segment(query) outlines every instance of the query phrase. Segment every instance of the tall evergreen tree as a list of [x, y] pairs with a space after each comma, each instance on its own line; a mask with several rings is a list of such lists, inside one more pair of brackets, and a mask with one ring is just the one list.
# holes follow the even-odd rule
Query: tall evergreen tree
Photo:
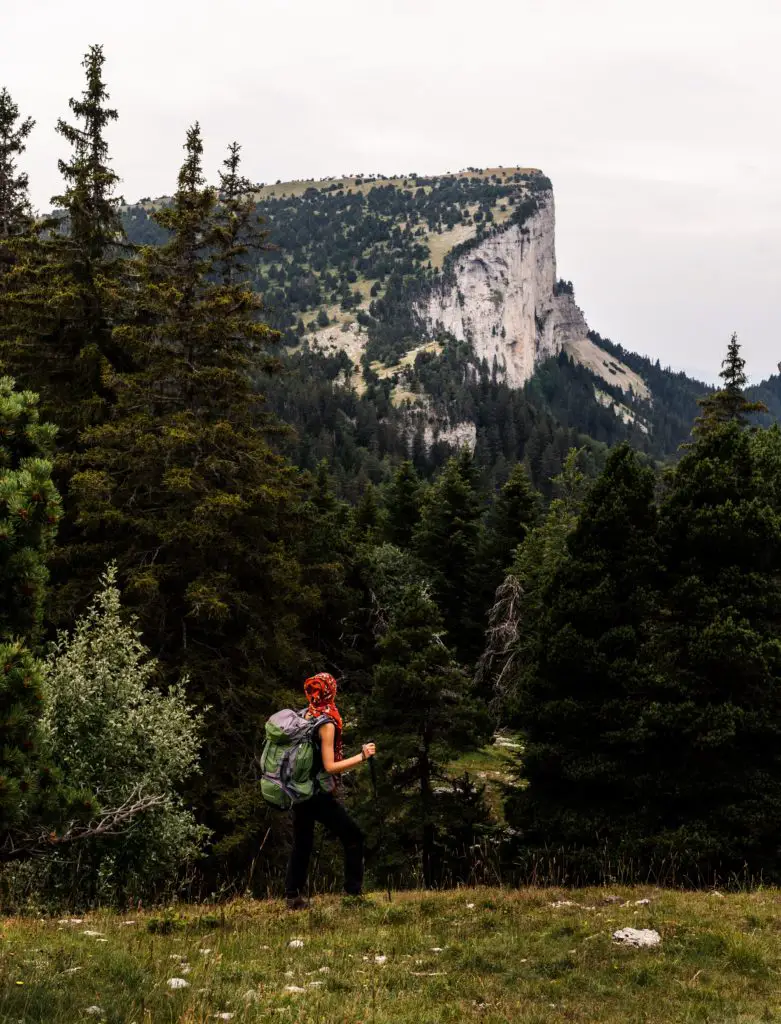
[[654, 647], [659, 679], [640, 722], [638, 741], [646, 759], [648, 776], [644, 797], [653, 821], [654, 848], [705, 877], [744, 869], [778, 878], [778, 840], [781, 818], [781, 512], [767, 478], [767, 447], [741, 426], [742, 405], [735, 403], [737, 414], [725, 423], [709, 425], [678, 465], [660, 515], [660, 537], [665, 556], [664, 614]]
[[485, 582], [487, 597], [489, 601], [510, 567], [517, 547], [523, 542], [529, 531], [537, 525], [542, 511], [541, 495], [533, 487], [525, 469], [521, 464], [516, 464], [485, 517], [485, 527], [481, 555], [481, 573]]
[[486, 819], [480, 796], [465, 780], [457, 787], [450, 785], [445, 766], [458, 754], [486, 743], [491, 730], [486, 715], [475, 702], [468, 678], [455, 662], [452, 651], [442, 642], [442, 622], [437, 608], [420, 583], [404, 582], [415, 572], [397, 550], [396, 571], [388, 571], [388, 556], [383, 555], [384, 580], [376, 579], [384, 599], [389, 600], [387, 627], [379, 642], [380, 660], [373, 673], [373, 687], [362, 713], [363, 726], [377, 738], [382, 811], [405, 860], [420, 850], [422, 877], [427, 887], [440, 882], [443, 866], [457, 855], [455, 847], [474, 838], [474, 825]]
[[462, 662], [474, 661], [482, 646], [482, 592], [478, 575], [481, 506], [477, 490], [477, 478], [472, 454], [465, 447], [458, 456], [450, 459], [439, 477], [426, 494], [421, 511], [421, 518], [413, 537], [414, 552], [432, 572], [433, 594], [437, 605], [441, 610], [447, 635]]
[[394, 545], [405, 549], [410, 547], [414, 531], [420, 520], [423, 491], [422, 484], [411, 461], [405, 460], [398, 468], [390, 484], [386, 487], [384, 495], [386, 515], [384, 532], [387, 540]]
[[110, 166], [105, 130], [118, 114], [107, 105], [109, 97], [103, 80], [104, 54], [101, 46], [91, 46], [84, 59], [86, 82], [82, 98], [69, 100], [76, 123], [58, 120], [57, 131], [71, 147], [70, 158], [58, 162], [66, 188], [51, 200], [58, 212], [6, 245], [15, 263], [13, 287], [3, 300], [0, 335], [3, 361], [20, 382], [40, 394], [42, 415], [59, 426], [57, 479], [65, 501], [66, 531], [69, 535], [70, 507], [67, 485], [71, 455], [79, 449], [79, 431], [106, 418], [109, 394], [105, 384], [105, 369], [123, 358], [113, 343], [112, 327], [126, 298], [122, 284], [129, 265], [122, 251], [123, 234], [119, 213], [120, 198], [114, 195], [118, 178]]
[[21, 234], [29, 225], [32, 215], [28, 191], [28, 175], [17, 168], [16, 159], [26, 150], [26, 142], [35, 124], [31, 117], [19, 121], [19, 110], [7, 89], [3, 87], [0, 91], [0, 238], [8, 238]]
[[[306, 642], [301, 633], [301, 618], [319, 605], [318, 587], [305, 577], [295, 554], [305, 539], [301, 537], [303, 489], [297, 472], [271, 450], [266, 437], [268, 418], [250, 377], [275, 336], [260, 318], [260, 299], [228, 265], [245, 253], [247, 244], [203, 180], [201, 132], [196, 124], [187, 133], [185, 158], [172, 202], [154, 215], [170, 236], [166, 245], [142, 250], [138, 263], [137, 319], [116, 328], [115, 337], [133, 355], [133, 371], [110, 376], [117, 400], [112, 421], [85, 432], [86, 454], [72, 485], [85, 535], [104, 543], [104, 555], [115, 557], [147, 641], [171, 676], [188, 675], [191, 699], [199, 706], [207, 707], [203, 805], [227, 808], [247, 768], [275, 694], [305, 669]], [[206, 820], [224, 834], [227, 823], [213, 812]]]
[[525, 843], [532, 847], [559, 846], [597, 851], [606, 841], [616, 846], [638, 831], [644, 796], [636, 784], [643, 770], [637, 751], [637, 724], [653, 672], [643, 653], [656, 616], [660, 566], [656, 538], [655, 477], [630, 448], [622, 446], [612, 451], [604, 471], [587, 499], [576, 528], [568, 540], [568, 554], [545, 594], [545, 612], [536, 646], [536, 664], [519, 695], [519, 716], [526, 739], [522, 768], [529, 787], [515, 794], [508, 805], [509, 820], [524, 831]]
[[722, 364], [722, 369], [719, 375], [725, 383], [721, 389], [698, 401], [701, 411], [694, 428], [695, 435], [704, 434], [717, 428], [722, 424], [734, 422], [741, 426], [748, 426], [748, 416], [753, 413], [767, 412], [766, 406], [761, 402], [750, 402], [745, 395], [745, 389], [747, 382], [745, 371], [745, 361], [740, 354], [740, 345], [738, 341], [737, 334], [733, 333], [729, 342], [726, 356]]

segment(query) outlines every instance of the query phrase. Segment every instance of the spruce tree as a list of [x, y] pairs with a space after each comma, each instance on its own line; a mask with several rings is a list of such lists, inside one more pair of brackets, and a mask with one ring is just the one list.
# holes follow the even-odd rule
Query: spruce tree
[[365, 488], [362, 496], [353, 512], [353, 535], [357, 543], [377, 543], [380, 539], [382, 531], [382, 514], [377, 499], [376, 488], [370, 483]]
[[537, 525], [542, 511], [541, 495], [533, 487], [525, 469], [521, 464], [516, 464], [485, 517], [485, 527], [481, 555], [481, 572], [485, 581], [487, 601], [491, 599], [511, 565], [515, 551], [524, 540], [530, 530]]
[[[31, 117], [19, 122], [19, 110], [7, 89], [3, 87], [0, 91], [0, 240], [21, 234], [29, 225], [32, 213], [28, 192], [28, 175], [17, 168], [16, 159], [26, 150], [26, 142], [35, 124]], [[0, 263], [0, 274], [3, 269]]]
[[767, 478], [769, 447], [741, 425], [745, 407], [735, 401], [736, 414], [720, 424], [711, 423], [678, 464], [660, 514], [660, 537], [665, 557], [664, 616], [653, 648], [659, 679], [640, 723], [638, 740], [644, 752], [648, 776], [645, 797], [654, 827], [649, 830], [656, 853], [672, 857], [696, 876], [709, 877], [747, 869], [752, 874], [778, 879], [778, 837], [781, 823], [781, 511]]
[[[251, 219], [231, 219], [203, 178], [201, 129], [196, 125], [186, 132], [185, 157], [171, 204], [155, 212], [154, 220], [170, 234], [164, 246], [143, 249], [135, 267], [139, 282], [135, 320], [115, 328], [115, 339], [132, 354], [133, 370], [109, 378], [116, 396], [113, 420], [83, 433], [87, 450], [73, 484], [80, 523], [88, 539], [104, 544], [104, 554], [117, 559], [127, 598], [139, 618], [145, 639], [171, 677], [189, 675], [189, 695], [197, 706], [207, 707], [203, 805], [227, 809], [247, 768], [276, 694], [308, 668], [300, 618], [319, 607], [317, 583], [303, 576], [297, 555], [308, 518], [303, 484], [298, 473], [270, 448], [266, 434], [272, 426], [251, 378], [257, 365], [263, 365], [273, 333], [260, 318], [260, 298], [230, 266], [248, 250]], [[207, 820], [224, 834], [226, 822], [212, 813]]]
[[439, 477], [426, 493], [421, 512], [421, 518], [413, 536], [413, 550], [431, 572], [434, 599], [442, 614], [449, 641], [455, 648], [462, 663], [473, 661], [482, 647], [482, 590], [478, 573], [481, 527], [480, 520], [481, 510], [477, 487], [477, 475], [472, 455], [466, 447], [458, 456], [450, 459]]
[[406, 460], [399, 467], [384, 493], [385, 517], [384, 533], [387, 541], [401, 548], [410, 548], [414, 531], [420, 521], [423, 486], [411, 461]]
[[0, 860], [9, 854], [9, 838], [13, 830], [27, 825], [38, 801], [53, 781], [51, 773], [39, 759], [39, 723], [42, 710], [41, 667], [32, 651], [40, 640], [47, 575], [46, 559], [51, 550], [61, 510], [59, 496], [51, 480], [53, 446], [55, 428], [39, 421], [37, 395], [15, 389], [11, 378], [0, 377], [0, 666]]
[[[453, 653], [443, 642], [442, 622], [437, 608], [420, 583], [402, 583], [411, 571], [403, 558], [397, 558], [399, 572], [387, 572], [383, 591], [392, 595], [386, 629], [379, 642], [379, 661], [373, 673], [373, 686], [361, 716], [364, 727], [378, 742], [381, 814], [392, 829], [402, 860], [395, 870], [409, 871], [403, 863], [420, 851], [422, 878], [427, 887], [440, 881], [443, 867], [466, 852], [458, 847], [474, 840], [474, 828], [487, 817], [479, 793], [464, 779], [456, 788], [449, 784], [446, 766], [455, 756], [486, 743], [490, 733], [487, 716], [475, 701], [468, 678], [455, 661]], [[392, 585], [397, 577], [403, 585]]]
[[123, 359], [113, 342], [112, 328], [127, 297], [122, 283], [129, 264], [122, 251], [123, 235], [119, 212], [120, 198], [114, 195], [119, 178], [110, 166], [104, 128], [118, 116], [107, 104], [109, 98], [103, 79], [104, 54], [101, 46], [91, 46], [84, 59], [86, 83], [82, 97], [69, 100], [76, 123], [58, 120], [57, 131], [71, 147], [70, 158], [58, 162], [65, 186], [63, 193], [52, 198], [57, 213], [6, 243], [5, 248], [15, 263], [13, 286], [1, 301], [0, 356], [22, 385], [40, 394], [42, 415], [59, 427], [57, 478], [65, 500], [66, 540], [70, 540], [70, 504], [67, 488], [72, 454], [79, 449], [79, 431], [106, 418], [110, 396], [104, 380], [107, 368]]
[[737, 334], [733, 333], [729, 342], [726, 356], [722, 364], [722, 369], [719, 375], [724, 383], [723, 387], [712, 394], [697, 401], [702, 411], [695, 423], [694, 432], [695, 436], [717, 429], [720, 425], [733, 422], [741, 426], [747, 426], [749, 422], [748, 418], [751, 413], [767, 412], [766, 406], [760, 402], [751, 402], [745, 396], [745, 389], [747, 382], [745, 371], [745, 361], [740, 354], [740, 345], [738, 341]]
[[518, 715], [525, 737], [522, 771], [529, 787], [516, 793], [508, 803], [508, 820], [524, 832], [524, 843], [533, 848], [560, 847], [596, 852], [607, 842], [617, 848], [627, 836], [637, 836], [645, 796], [637, 783], [643, 769], [637, 746], [637, 723], [653, 673], [644, 653], [657, 613], [661, 569], [656, 538], [655, 477], [628, 445], [614, 449], [585, 503], [577, 526], [567, 542], [568, 554], [543, 596], [544, 612], [536, 644], [535, 663], [518, 696]]

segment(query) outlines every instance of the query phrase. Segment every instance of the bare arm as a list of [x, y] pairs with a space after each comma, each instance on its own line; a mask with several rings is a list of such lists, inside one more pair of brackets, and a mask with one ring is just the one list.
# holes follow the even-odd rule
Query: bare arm
[[376, 746], [372, 743], [363, 744], [362, 753], [337, 762], [334, 758], [335, 725], [330, 722], [326, 722], [319, 729], [321, 752], [324, 770], [331, 775], [340, 774], [358, 765], [365, 759], [374, 755]]

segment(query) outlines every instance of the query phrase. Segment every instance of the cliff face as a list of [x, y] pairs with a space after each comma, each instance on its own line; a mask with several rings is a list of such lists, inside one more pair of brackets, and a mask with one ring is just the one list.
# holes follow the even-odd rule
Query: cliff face
[[516, 225], [492, 235], [457, 261], [452, 285], [433, 290], [420, 311], [429, 329], [444, 328], [460, 340], [470, 340], [479, 359], [485, 358], [491, 366], [495, 359], [501, 376], [511, 387], [519, 387], [532, 376], [537, 363], [559, 352], [566, 344], [586, 339], [588, 329], [585, 319], [570, 293], [556, 294], [555, 217], [553, 194], [549, 192], [541, 197], [539, 209], [520, 227]]

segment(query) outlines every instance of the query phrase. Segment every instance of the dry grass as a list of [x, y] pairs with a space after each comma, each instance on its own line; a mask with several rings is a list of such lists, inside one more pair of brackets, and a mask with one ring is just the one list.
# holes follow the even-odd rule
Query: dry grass
[[[409, 893], [375, 897], [372, 907], [344, 908], [337, 898], [318, 898], [313, 911], [291, 916], [279, 902], [237, 902], [225, 908], [184, 908], [168, 922], [169, 934], [161, 934], [151, 914], [94, 914], [77, 924], [13, 918], [3, 922], [0, 940], [0, 1021], [57, 1023], [96, 1019], [114, 1022], [207, 1022], [232, 1013], [232, 1021], [361, 1022], [365, 1024], [417, 1024], [461, 1021], [604, 1024], [690, 1022], [752, 1022], [781, 1020], [781, 895], [777, 890], [719, 896], [648, 889], [576, 891], [475, 889], [435, 894]], [[612, 942], [613, 930], [626, 926], [656, 928], [663, 940], [656, 949], [626, 949]], [[169, 978], [182, 977], [189, 985], [175, 992], [166, 986]], [[103, 1017], [86, 1015], [87, 1007], [99, 1007]], [[303, 948], [288, 948], [292, 938], [302, 939]]]

